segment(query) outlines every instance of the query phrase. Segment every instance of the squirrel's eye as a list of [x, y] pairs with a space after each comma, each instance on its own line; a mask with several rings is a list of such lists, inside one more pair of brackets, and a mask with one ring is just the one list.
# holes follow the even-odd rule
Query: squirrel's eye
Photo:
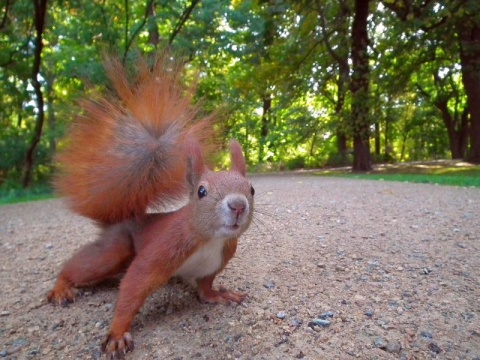
[[253, 186], [251, 186], [251, 195], [254, 196], [255, 194], [255, 190]]
[[198, 189], [198, 196], [200, 199], [206, 196], [207, 195], [207, 191], [205, 187], [204, 186], [200, 186]]

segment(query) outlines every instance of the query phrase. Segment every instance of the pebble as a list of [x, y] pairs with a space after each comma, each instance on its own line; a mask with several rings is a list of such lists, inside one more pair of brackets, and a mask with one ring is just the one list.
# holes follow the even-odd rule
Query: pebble
[[314, 319], [310, 322], [309, 322], [308, 326], [312, 328], [313, 328], [316, 326], [328, 327], [331, 323], [329, 320], [321, 319], [318, 318]]
[[424, 275], [428, 275], [433, 271], [429, 268], [425, 268], [422, 270], [422, 274]]
[[328, 311], [323, 313], [318, 317], [321, 319], [325, 320], [329, 318], [333, 318], [334, 314], [332, 311]]
[[300, 326], [301, 324], [302, 326], [303, 321], [301, 319], [295, 318], [290, 322], [290, 325], [296, 328]]
[[429, 340], [433, 339], [433, 335], [429, 332], [425, 331], [421, 331], [420, 336], [421, 334], [421, 337]]
[[276, 316], [279, 319], [283, 320], [285, 319], [287, 315], [285, 311], [281, 311], [277, 313]]
[[397, 353], [397, 354], [401, 352], [402, 348], [401, 344], [399, 343], [388, 343], [385, 350], [390, 353]]
[[8, 311], [1, 311], [0, 314], [1, 317], [10, 315], [10, 312]]
[[437, 354], [438, 354], [442, 351], [441, 348], [435, 343], [433, 342], [429, 344], [428, 347], [431, 351]]
[[370, 309], [369, 309], [365, 311], [364, 314], [366, 316], [370, 318], [373, 317], [374, 313], [374, 310]]
[[274, 289], [275, 287], [276, 286], [274, 281], [270, 280], [268, 281], [264, 284], [264, 286], [265, 288], [270, 289]]
[[17, 352], [23, 347], [29, 344], [27, 340], [22, 338], [20, 338], [14, 341], [13, 342], [11, 346], [8, 350], [8, 354], [13, 354]]
[[385, 349], [387, 347], [387, 343], [383, 338], [379, 337], [376, 337], [374, 341], [374, 346], [381, 349]]
[[358, 306], [362, 306], [365, 302], [366, 298], [364, 296], [357, 294], [354, 297], [354, 301]]

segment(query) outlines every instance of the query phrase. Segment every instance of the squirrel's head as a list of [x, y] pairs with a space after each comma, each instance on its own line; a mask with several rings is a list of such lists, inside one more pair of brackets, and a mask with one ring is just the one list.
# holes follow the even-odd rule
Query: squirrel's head
[[187, 174], [187, 179], [191, 188], [190, 203], [193, 212], [192, 221], [193, 229], [197, 234], [206, 238], [232, 239], [237, 238], [246, 230], [252, 221], [255, 189], [246, 177], [246, 165], [241, 145], [233, 139], [230, 144], [231, 166], [230, 170], [215, 172], [206, 168], [199, 148], [193, 145], [191, 149]]

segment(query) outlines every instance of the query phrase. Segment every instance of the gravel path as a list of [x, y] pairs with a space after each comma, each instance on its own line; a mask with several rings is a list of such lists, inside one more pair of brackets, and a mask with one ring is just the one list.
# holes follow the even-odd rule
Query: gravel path
[[[238, 306], [205, 305], [198, 302], [194, 292], [186, 285], [174, 282], [151, 296], [132, 326], [136, 349], [129, 359], [480, 359], [480, 190], [429, 185], [362, 181], [288, 174], [281, 176], [254, 176], [257, 208], [255, 222], [242, 239], [236, 256], [216, 284], [249, 292], [249, 300]], [[52, 286], [62, 263], [81, 245], [94, 239], [97, 230], [91, 223], [66, 211], [60, 199], [0, 207], [0, 280], [2, 287], [0, 307], [0, 359], [99, 359], [99, 345], [112, 317], [118, 284], [112, 283], [86, 290], [76, 303], [67, 308], [58, 308], [46, 303], [45, 296]]]

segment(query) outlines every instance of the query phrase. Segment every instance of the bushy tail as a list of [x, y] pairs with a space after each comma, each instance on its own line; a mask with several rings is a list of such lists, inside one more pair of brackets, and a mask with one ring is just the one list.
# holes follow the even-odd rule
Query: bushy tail
[[133, 82], [129, 81], [126, 69], [115, 59], [106, 60], [106, 69], [118, 97], [105, 97], [95, 101], [87, 100], [81, 102], [83, 113], [76, 118], [69, 133], [66, 146], [58, 156], [60, 170], [54, 182], [56, 189], [67, 198], [72, 209], [77, 213], [105, 224], [111, 224], [144, 214], [148, 207], [168, 203], [188, 193], [185, 183], [188, 149], [185, 144], [192, 140], [202, 142], [211, 133], [209, 117], [198, 121], [199, 109], [191, 103], [193, 89], [183, 87], [179, 79], [180, 67], [168, 63], [166, 56], [158, 60], [152, 72], [145, 64], [141, 64], [139, 72]]

